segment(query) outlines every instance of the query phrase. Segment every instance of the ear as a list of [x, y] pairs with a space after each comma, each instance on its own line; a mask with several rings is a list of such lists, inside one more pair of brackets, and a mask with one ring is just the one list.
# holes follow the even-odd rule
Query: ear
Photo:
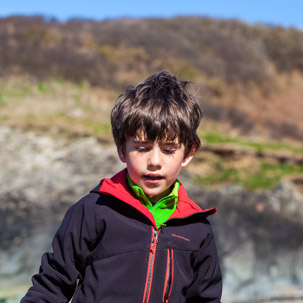
[[181, 165], [181, 167], [186, 167], [190, 162], [195, 154], [195, 153], [197, 149], [197, 147], [195, 146], [193, 146], [190, 151], [186, 157], [185, 156]]
[[126, 160], [122, 150], [122, 148], [117, 148], [118, 155], [120, 160], [124, 163], [126, 163]]

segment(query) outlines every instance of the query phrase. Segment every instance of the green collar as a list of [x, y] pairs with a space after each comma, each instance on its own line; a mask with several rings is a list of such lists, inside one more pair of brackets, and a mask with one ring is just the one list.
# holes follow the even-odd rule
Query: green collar
[[158, 227], [164, 223], [170, 216], [173, 213], [177, 206], [178, 194], [180, 184], [178, 180], [175, 181], [174, 186], [171, 192], [168, 196], [162, 198], [154, 204], [150, 201], [149, 197], [145, 194], [141, 187], [135, 184], [131, 179], [127, 172], [127, 178], [128, 184], [130, 188], [134, 194], [146, 208], [150, 210], [153, 215], [155, 220]]

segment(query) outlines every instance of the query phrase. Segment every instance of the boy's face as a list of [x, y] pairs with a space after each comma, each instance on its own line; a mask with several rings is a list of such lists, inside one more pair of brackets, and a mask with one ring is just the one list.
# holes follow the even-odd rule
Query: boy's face
[[162, 141], [150, 141], [143, 136], [138, 136], [134, 137], [130, 137], [126, 142], [125, 147], [125, 154], [120, 150], [117, 151], [122, 162], [126, 163], [129, 175], [132, 180], [136, 185], [140, 186], [149, 197], [151, 202], [156, 202], [163, 197], [168, 195], [171, 192], [170, 187], [175, 181], [180, 171], [181, 167], [185, 167], [191, 160], [195, 152], [194, 147], [188, 156], [184, 157], [184, 145], [178, 143], [178, 139], [172, 142]]

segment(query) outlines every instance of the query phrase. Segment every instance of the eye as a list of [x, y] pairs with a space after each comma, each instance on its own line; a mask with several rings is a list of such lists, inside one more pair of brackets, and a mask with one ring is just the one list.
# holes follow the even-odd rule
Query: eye
[[146, 152], [151, 148], [144, 146], [137, 146], [136, 149], [137, 151], [142, 152]]
[[174, 148], [165, 148], [164, 147], [163, 152], [167, 154], [171, 154], [175, 153], [176, 149]]

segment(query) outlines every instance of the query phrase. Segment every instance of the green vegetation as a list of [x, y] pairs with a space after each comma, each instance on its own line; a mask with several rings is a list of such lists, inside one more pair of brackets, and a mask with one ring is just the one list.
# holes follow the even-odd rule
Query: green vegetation
[[196, 176], [194, 180], [195, 183], [201, 185], [210, 187], [213, 186], [218, 186], [230, 184], [236, 184], [241, 186], [247, 189], [255, 190], [260, 189], [269, 189], [274, 187], [283, 177], [288, 176], [301, 174], [303, 178], [303, 165], [285, 164], [276, 164], [265, 162], [260, 162], [257, 167], [253, 167], [245, 168], [239, 170], [235, 168], [227, 168], [225, 169], [221, 167], [221, 169], [215, 172], [204, 177]]
[[15, 76], [7, 79], [0, 79], [0, 88], [3, 93], [0, 98], [1, 111], [0, 114], [0, 121], [2, 124], [40, 131], [50, 135], [79, 136], [88, 136], [92, 135], [100, 137], [108, 141], [111, 141], [111, 132], [109, 118], [112, 105], [114, 101], [113, 97], [114, 95], [111, 90], [105, 90], [91, 86], [85, 83], [73, 83], [57, 78], [53, 78], [46, 81], [36, 81], [31, 78], [24, 78]]
[[38, 83], [37, 86], [38, 91], [42, 93], [45, 92], [46, 92], [46, 87], [45, 83]]
[[224, 169], [219, 172], [214, 173], [209, 175], [205, 177], [196, 177], [195, 182], [195, 183], [204, 185], [206, 186], [226, 184], [226, 183], [231, 184], [231, 183], [236, 184], [240, 184], [240, 182], [239, 171], [235, 169], [228, 169], [224, 170]]
[[245, 147], [249, 147], [254, 148], [257, 152], [261, 153], [265, 150], [288, 150], [296, 154], [303, 154], [303, 147], [301, 148], [293, 146], [292, 145], [279, 142], [257, 142], [242, 140], [238, 138], [234, 138], [227, 136], [223, 136], [217, 133], [208, 133], [201, 137], [207, 144], [223, 144], [227, 143]]
[[[291, 163], [280, 163], [278, 159], [272, 156], [270, 160], [251, 156], [248, 152], [248, 154], [239, 159], [226, 159], [218, 157], [213, 157], [203, 160], [208, 163], [211, 168], [209, 173], [194, 176], [194, 182], [199, 185], [211, 187], [232, 184], [237, 184], [247, 189], [253, 190], [262, 189], [269, 189], [274, 187], [279, 181], [285, 177], [298, 176], [303, 179], [303, 165]], [[228, 145], [227, 149], [235, 147], [240, 148], [254, 148], [257, 156], [266, 152], [274, 156], [276, 151], [286, 151], [287, 155], [297, 157], [303, 155], [303, 149], [294, 145], [277, 142], [257, 142], [224, 136], [214, 132], [208, 132], [203, 137], [204, 144], [213, 145], [217, 145], [223, 148]], [[204, 161], [200, 159], [200, 163]]]
[[244, 187], [252, 189], [266, 188], [271, 188], [275, 186], [282, 178], [288, 175], [297, 174], [303, 174], [303, 165], [278, 164], [265, 163], [261, 163], [259, 168], [259, 172], [251, 176], [244, 181], [243, 182]]
[[2, 104], [6, 104], [5, 103], [4, 99], [2, 95], [0, 95], [0, 107]]
[[1, 116], [0, 117], [0, 121], [6, 121], [11, 119], [12, 118], [8, 115], [3, 115]]

